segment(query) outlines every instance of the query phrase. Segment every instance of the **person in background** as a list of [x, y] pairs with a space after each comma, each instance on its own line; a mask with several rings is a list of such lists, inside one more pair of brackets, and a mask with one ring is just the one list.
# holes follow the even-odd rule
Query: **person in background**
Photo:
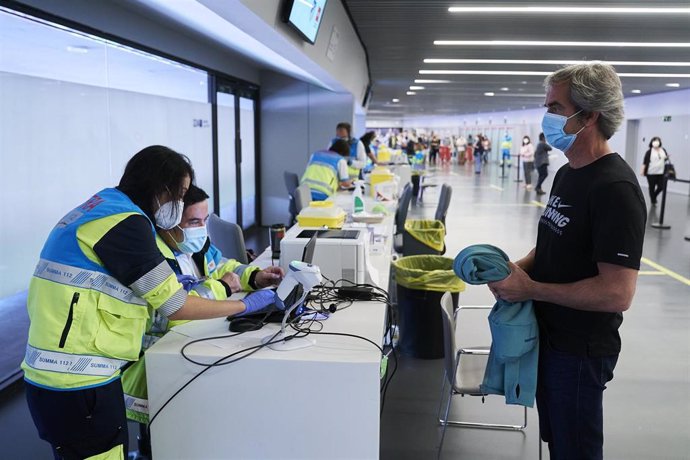
[[27, 306], [30, 319], [26, 357], [22, 363], [28, 406], [40, 437], [51, 444], [55, 458], [65, 459], [96, 457], [103, 460], [121, 460], [127, 456], [128, 432], [121, 380], [121, 370], [139, 359], [147, 320], [156, 313], [170, 320], [185, 320], [223, 317], [258, 311], [275, 302], [273, 291], [258, 291], [239, 301], [218, 301], [189, 296], [156, 244], [156, 228], [173, 229], [182, 219], [183, 198], [194, 179], [194, 171], [186, 157], [166, 147], [150, 145], [136, 154], [128, 161], [118, 187], [103, 189], [68, 213], [58, 222], [49, 235], [30, 283]]
[[530, 191], [532, 188], [531, 182], [533, 169], [534, 169], [534, 158], [535, 152], [534, 147], [531, 143], [531, 138], [527, 135], [523, 137], [522, 144], [519, 154], [522, 160], [524, 168], [525, 184], [525, 188]]
[[313, 153], [311, 156], [304, 174], [301, 179], [301, 183], [306, 183], [310, 187], [313, 201], [323, 201], [334, 194], [339, 187], [348, 188], [352, 186], [352, 181], [349, 177], [347, 159], [350, 154], [350, 146], [348, 142], [339, 138], [333, 143], [328, 151], [321, 151]]
[[475, 174], [481, 174], [482, 162], [483, 164], [485, 153], [485, 147], [486, 143], [483, 136], [480, 134], [477, 135], [477, 141], [473, 153], [474, 162], [475, 166]]
[[534, 158], [534, 167], [536, 167], [538, 174], [537, 185], [536, 183], [535, 191], [537, 195], [543, 195], [546, 193], [541, 188], [544, 181], [548, 175], [549, 158], [549, 154], [548, 152], [552, 150], [552, 147], [546, 143], [544, 133], [539, 133], [539, 143], [536, 148]]
[[568, 162], [556, 173], [547, 206], [539, 222], [536, 246], [525, 257], [510, 265], [510, 275], [501, 281], [488, 284], [495, 298], [511, 302], [533, 300], [540, 333], [537, 390], [536, 394], [541, 438], [548, 443], [551, 459], [599, 460], [603, 458], [603, 393], [612, 377], [621, 349], [620, 326], [634, 296], [642, 252], [646, 220], [646, 208], [642, 192], [634, 172], [620, 155], [612, 151], [608, 142], [624, 120], [624, 101], [621, 82], [614, 68], [606, 63], [592, 62], [564, 67], [545, 78], [547, 112], [541, 124], [549, 144], [564, 152]]
[[648, 186], [648, 190], [652, 206], [656, 206], [658, 195], [663, 191], [664, 185], [664, 179], [663, 177], [665, 164], [668, 159], [668, 154], [662, 146], [662, 142], [659, 136], [655, 136], [650, 140], [649, 147], [644, 156], [642, 170], [642, 175], [647, 178]]
[[347, 158], [348, 168], [348, 174], [353, 180], [358, 178], [361, 170], [366, 166], [367, 156], [365, 148], [362, 142], [358, 139], [352, 136], [352, 128], [350, 123], [344, 122], [339, 122], [336, 127], [336, 137], [332, 139], [328, 149], [330, 149], [337, 140], [342, 140], [348, 143], [348, 154]]
[[436, 164], [436, 160], [441, 144], [440, 138], [435, 134], [433, 132], [429, 146], [429, 164]]
[[466, 160], [467, 160], [466, 156], [467, 140], [464, 136], [460, 135], [455, 141], [455, 145], [457, 152], [457, 157], [459, 165], [465, 164]]
[[371, 146], [372, 141], [376, 135], [374, 131], [369, 131], [360, 138], [360, 142], [363, 144], [366, 154], [371, 161], [374, 166], [378, 164], [376, 157], [372, 151]]
[[405, 152], [408, 158], [408, 161], [412, 159], [415, 155], [416, 153], [416, 144], [412, 136], [410, 136], [405, 147]]

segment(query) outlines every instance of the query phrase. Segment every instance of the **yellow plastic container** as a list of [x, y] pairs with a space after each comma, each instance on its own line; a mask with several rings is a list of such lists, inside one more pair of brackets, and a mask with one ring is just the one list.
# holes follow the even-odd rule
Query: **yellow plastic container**
[[391, 158], [391, 152], [387, 147], [381, 146], [378, 151], [377, 154], [377, 161], [388, 163], [386, 162], [390, 162]]
[[376, 185], [386, 182], [390, 182], [394, 181], [395, 175], [387, 168], [379, 167], [375, 167], [370, 175], [370, 192], [373, 197], [376, 193]]
[[346, 218], [346, 214], [344, 210], [331, 201], [312, 201], [308, 207], [303, 209], [297, 217], [298, 224], [302, 227], [321, 227], [325, 226], [329, 228], [342, 228]]

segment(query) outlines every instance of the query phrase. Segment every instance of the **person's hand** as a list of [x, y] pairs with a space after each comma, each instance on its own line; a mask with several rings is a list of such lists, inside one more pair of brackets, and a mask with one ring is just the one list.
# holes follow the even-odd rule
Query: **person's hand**
[[189, 292], [196, 285], [198, 281], [196, 277], [189, 275], [180, 274], [178, 275], [177, 276], [177, 281], [181, 283], [182, 284], [185, 291]]
[[228, 272], [221, 277], [221, 280], [227, 284], [230, 288], [232, 293], [240, 292], [242, 289], [240, 278], [236, 273], [232, 272]]
[[248, 294], [240, 301], [245, 304], [246, 309], [239, 316], [251, 314], [262, 310], [274, 304], [276, 299], [276, 294], [274, 290], [259, 290]]
[[512, 262], [508, 262], [511, 273], [507, 277], [500, 281], [492, 282], [487, 284], [494, 297], [498, 300], [503, 300], [509, 302], [518, 302], [535, 298], [534, 294], [535, 283], [522, 268]]
[[284, 270], [280, 267], [274, 266], [270, 266], [265, 269], [258, 272], [255, 278], [255, 283], [258, 288], [261, 288], [277, 286], [284, 277]]

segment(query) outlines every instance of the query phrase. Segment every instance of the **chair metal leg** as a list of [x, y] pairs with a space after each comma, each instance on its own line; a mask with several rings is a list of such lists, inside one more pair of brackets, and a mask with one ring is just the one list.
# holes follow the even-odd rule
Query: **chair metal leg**
[[[447, 425], [468, 428], [488, 429], [510, 431], [523, 431], [527, 426], [527, 407], [524, 407], [524, 421], [522, 425], [498, 424], [487, 423], [454, 421], [448, 420], [448, 416], [447, 412], [445, 419], [439, 419], [439, 423], [445, 427]], [[451, 399], [452, 397], [452, 391], [451, 393]]]
[[437, 416], [440, 420], [441, 416], [441, 412], [444, 399], [444, 394], [446, 385], [447, 371], [444, 370], [444, 374], [442, 382], [442, 386], [440, 395], [439, 399], [439, 403], [437, 412]]
[[[453, 385], [450, 385], [450, 389], [447, 402], [445, 411], [444, 420], [448, 420], [448, 417], [451, 404], [453, 395]], [[443, 429], [438, 451], [437, 458], [440, 458], [442, 451], [446, 431], [448, 424], [443, 422]]]

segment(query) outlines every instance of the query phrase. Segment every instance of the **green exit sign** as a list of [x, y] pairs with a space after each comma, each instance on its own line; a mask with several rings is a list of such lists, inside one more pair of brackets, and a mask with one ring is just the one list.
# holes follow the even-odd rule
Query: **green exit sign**
[[663, 122], [671, 122], [672, 120], [672, 116], [664, 116], [663, 118]]

